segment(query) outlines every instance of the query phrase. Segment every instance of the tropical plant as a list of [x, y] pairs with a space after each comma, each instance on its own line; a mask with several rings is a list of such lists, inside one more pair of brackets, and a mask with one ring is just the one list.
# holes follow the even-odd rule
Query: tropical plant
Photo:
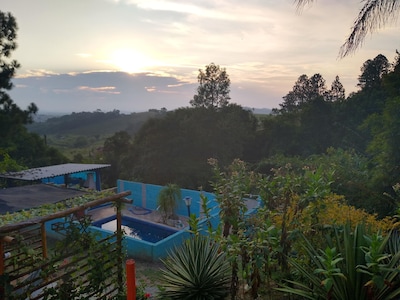
[[300, 296], [304, 299], [338, 299], [342, 300], [349, 299], [355, 300], [368, 299], [395, 299], [400, 295], [399, 272], [400, 253], [389, 251], [395, 247], [388, 247], [391, 234], [384, 237], [379, 233], [369, 234], [365, 225], [361, 223], [352, 231], [349, 223], [342, 228], [336, 227], [333, 232], [335, 237], [326, 239], [328, 246], [324, 251], [316, 249], [308, 239], [303, 235], [304, 247], [307, 254], [307, 258], [291, 258], [290, 262], [298, 274], [297, 280], [287, 280], [288, 285], [277, 289], [283, 292]]
[[239, 227], [239, 223], [243, 221], [247, 208], [245, 201], [244, 202], [245, 195], [249, 193], [251, 186], [255, 184], [256, 174], [253, 173], [247, 170], [246, 163], [238, 159], [235, 159], [228, 168], [226, 172], [221, 170], [216, 159], [209, 159], [208, 162], [212, 167], [214, 175], [214, 181], [212, 184], [220, 210], [220, 218], [223, 223], [223, 236], [226, 237], [231, 233], [235, 234]]
[[160, 211], [163, 223], [166, 223], [167, 219], [172, 218], [173, 218], [178, 204], [178, 200], [181, 199], [181, 191], [179, 186], [175, 184], [168, 184], [161, 190], [158, 196], [157, 200], [158, 210]]
[[147, 292], [146, 293], [145, 286], [145, 282], [141, 281], [140, 284], [136, 286], [136, 300], [145, 300], [150, 298], [151, 296], [151, 294]]
[[162, 289], [159, 294], [167, 299], [192, 300], [206, 300], [211, 299], [220, 300], [225, 299], [228, 293], [230, 280], [229, 273], [229, 263], [226, 258], [226, 254], [220, 250], [220, 246], [209, 238], [202, 235], [192, 235], [192, 237], [184, 242], [179, 248], [175, 248], [163, 262], [165, 269], [161, 269], [162, 274], [161, 281]]

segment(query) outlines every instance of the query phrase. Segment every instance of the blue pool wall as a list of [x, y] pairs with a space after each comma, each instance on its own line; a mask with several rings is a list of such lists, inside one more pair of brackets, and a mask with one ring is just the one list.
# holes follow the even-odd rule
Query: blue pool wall
[[[131, 191], [131, 194], [127, 198], [134, 201], [132, 205], [142, 207], [153, 210], [157, 210], [157, 201], [158, 195], [164, 186], [121, 180], [117, 180], [117, 192]], [[190, 213], [196, 215], [196, 217], [202, 217], [203, 215], [200, 196], [202, 194], [206, 197], [209, 203], [207, 205], [210, 210], [212, 215], [218, 215], [219, 211], [218, 203], [217, 203], [215, 195], [212, 193], [201, 191], [197, 191], [185, 189], [181, 189], [182, 200], [178, 201], [178, 206], [176, 212], [179, 215], [184, 216], [188, 216], [188, 211], [183, 199], [186, 197], [192, 197], [192, 202], [190, 208]]]
[[[125, 236], [123, 240], [123, 246], [127, 257], [149, 261], [157, 261], [161, 258], [165, 258], [176, 247], [177, 247], [190, 237], [190, 233], [186, 230], [181, 230], [156, 243], [152, 243], [141, 240], [138, 240], [128, 236]], [[52, 230], [52, 223], [65, 222], [64, 218], [60, 218], [49, 221], [45, 224], [47, 236], [59, 240], [63, 239], [65, 236]], [[97, 239], [103, 239], [114, 234], [114, 232], [94, 226], [89, 226], [89, 231], [95, 234]]]

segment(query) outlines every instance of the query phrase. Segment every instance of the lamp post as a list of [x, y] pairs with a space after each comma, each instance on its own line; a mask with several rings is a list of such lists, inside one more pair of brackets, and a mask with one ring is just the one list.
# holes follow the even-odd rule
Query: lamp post
[[188, 213], [188, 214], [189, 219], [191, 214], [190, 209], [192, 198], [190, 197], [186, 197], [182, 200], [184, 200], [187, 207]]

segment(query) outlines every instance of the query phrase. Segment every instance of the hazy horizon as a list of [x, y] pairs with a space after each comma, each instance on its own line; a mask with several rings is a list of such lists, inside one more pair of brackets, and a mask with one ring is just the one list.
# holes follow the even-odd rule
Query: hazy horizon
[[356, 85], [364, 62], [382, 53], [392, 63], [398, 44], [398, 28], [395, 23], [382, 29], [367, 37], [361, 48], [352, 55], [338, 60], [339, 50], [346, 38], [363, 3], [357, 0], [318, 0], [298, 13], [292, 0], [274, 1], [206, 0], [202, 1], [154, 0], [88, 0], [84, 1], [20, 0], [3, 0], [1, 11], [12, 13], [18, 23], [17, 49], [12, 55], [22, 66], [13, 80], [15, 87], [10, 94], [15, 103], [24, 109], [32, 102], [38, 106], [40, 111], [61, 111], [65, 112], [102, 110], [143, 111], [165, 107], [169, 110], [187, 106], [196, 92], [198, 70], [213, 62], [225, 68], [231, 80], [231, 102], [248, 107], [277, 108], [286, 94], [291, 90], [299, 76], [305, 74], [310, 77], [318, 72], [322, 75], [329, 89], [337, 74], [348, 94], [358, 90]]

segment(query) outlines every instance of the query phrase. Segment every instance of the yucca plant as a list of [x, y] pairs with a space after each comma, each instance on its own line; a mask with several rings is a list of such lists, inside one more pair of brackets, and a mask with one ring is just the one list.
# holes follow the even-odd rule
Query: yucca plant
[[162, 288], [159, 294], [162, 299], [197, 300], [206, 300], [210, 299], [219, 300], [225, 299], [229, 292], [229, 288], [230, 278], [229, 274], [230, 268], [229, 263], [224, 253], [220, 251], [219, 245], [207, 237], [200, 235], [194, 235], [179, 248], [175, 248], [163, 262], [165, 269], [161, 269], [162, 274], [161, 279], [161, 284]]
[[400, 252], [390, 252], [395, 247], [387, 247], [391, 236], [382, 237], [379, 233], [369, 235], [364, 224], [358, 224], [353, 232], [348, 224], [341, 229], [335, 228], [334, 233], [334, 239], [327, 238], [328, 248], [323, 252], [316, 250], [310, 242], [303, 235], [304, 246], [309, 262], [304, 264], [294, 259], [289, 260], [299, 276], [298, 280], [288, 281], [289, 285], [278, 289], [283, 292], [300, 296], [304, 299], [316, 299], [359, 300], [372, 299], [376, 300], [383, 299], [398, 299], [400, 294], [399, 273]]

